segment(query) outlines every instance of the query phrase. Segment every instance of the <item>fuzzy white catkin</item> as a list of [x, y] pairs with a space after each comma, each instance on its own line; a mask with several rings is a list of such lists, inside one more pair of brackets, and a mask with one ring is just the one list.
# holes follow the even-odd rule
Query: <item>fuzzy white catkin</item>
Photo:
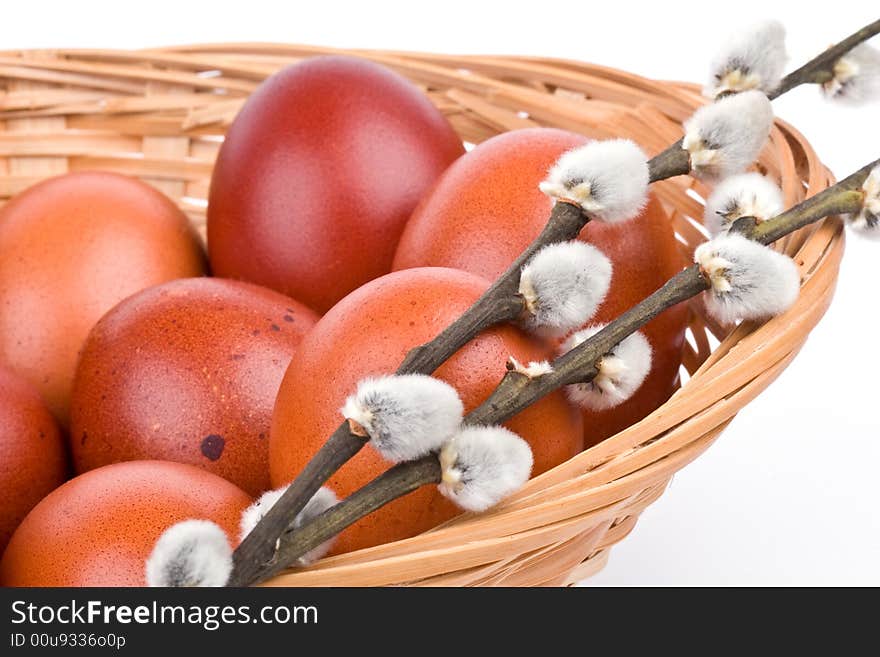
[[[255, 502], [243, 512], [240, 522], [240, 539], [243, 541], [259, 522], [278, 501], [286, 491], [287, 487], [283, 487], [265, 493]], [[292, 524], [294, 528], [300, 527], [339, 502], [334, 492], [328, 488], [322, 487], [313, 496], [296, 516]], [[310, 565], [324, 556], [332, 546], [335, 537], [323, 543], [296, 560], [296, 565], [303, 566]]]
[[532, 451], [527, 442], [502, 426], [464, 428], [444, 445], [440, 452], [442, 480], [438, 487], [442, 494], [464, 510], [479, 512], [486, 510], [517, 490], [529, 479], [533, 463]]
[[685, 133], [682, 147], [689, 152], [692, 174], [705, 180], [717, 180], [743, 171], [757, 158], [769, 135], [773, 120], [773, 111], [769, 100], [763, 92], [752, 90], [728, 96], [700, 108], [684, 123]]
[[387, 460], [397, 462], [417, 459], [437, 449], [458, 430], [463, 414], [463, 405], [455, 389], [441, 380], [421, 374], [412, 374], [368, 378], [359, 382], [356, 393], [347, 399], [341, 411], [345, 418], [353, 420], [362, 426], [369, 436], [371, 445]]
[[862, 186], [865, 196], [861, 211], [847, 216], [848, 226], [861, 235], [873, 239], [880, 239], [880, 164], [872, 169]]
[[146, 585], [153, 587], [219, 587], [225, 585], [232, 571], [232, 551], [224, 531], [215, 523], [205, 520], [187, 520], [176, 524], [164, 531], [157, 541], [145, 565]]
[[729, 177], [717, 185], [707, 199], [703, 223], [712, 235], [717, 235], [728, 230], [733, 222], [742, 217], [754, 217], [760, 222], [765, 221], [781, 213], [784, 209], [784, 200], [780, 188], [768, 178], [753, 171]]
[[620, 222], [637, 216], [645, 206], [648, 196], [649, 174], [646, 155], [633, 141], [621, 139], [596, 141], [569, 151], [562, 155], [549, 171], [547, 179], [539, 185], [541, 191], [555, 199], [565, 199], [577, 202], [593, 219], [608, 223]]
[[853, 49], [837, 61], [834, 66], [832, 79], [822, 84], [822, 89], [826, 97], [835, 100], [857, 105], [876, 100], [880, 95], [880, 51], [867, 43], [863, 43]]
[[769, 93], [778, 88], [788, 58], [785, 45], [785, 28], [779, 21], [769, 20], [753, 24], [735, 32], [720, 47], [710, 66], [710, 77], [703, 94], [711, 98], [725, 92], [739, 92], [756, 89]]
[[521, 271], [519, 290], [525, 301], [528, 312], [525, 321], [526, 328], [538, 334], [561, 335], [581, 326], [593, 316], [606, 295], [611, 281], [612, 263], [598, 248], [576, 240], [569, 242], [547, 245], [537, 252]]
[[709, 276], [712, 286], [707, 292], [706, 303], [708, 312], [721, 322], [727, 324], [739, 320], [763, 319], [780, 314], [792, 306], [799, 294], [800, 278], [797, 268], [789, 257], [736, 233], [726, 233], [700, 245], [695, 252], [695, 260]]
[[[630, 398], [640, 387], [651, 370], [652, 360], [652, 348], [646, 337], [640, 332], [635, 332], [625, 338], [600, 360], [597, 375], [592, 381], [566, 386], [566, 394], [573, 403], [582, 407], [594, 410], [602, 410], [616, 406]], [[604, 328], [605, 324], [597, 324], [586, 328], [570, 336], [560, 347], [560, 352], [564, 353], [579, 345]]]

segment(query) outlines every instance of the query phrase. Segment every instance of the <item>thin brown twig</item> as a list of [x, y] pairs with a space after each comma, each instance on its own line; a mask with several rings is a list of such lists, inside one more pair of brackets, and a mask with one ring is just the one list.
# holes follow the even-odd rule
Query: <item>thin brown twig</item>
[[[516, 321], [524, 314], [524, 304], [518, 292], [521, 267], [543, 246], [575, 239], [590, 218], [576, 205], [557, 201], [542, 232], [483, 295], [460, 317], [430, 342], [412, 349], [397, 370], [398, 374], [421, 373], [429, 375], [465, 344], [486, 329], [499, 324]], [[281, 498], [261, 520], [234, 552], [230, 585], [237, 586], [255, 581], [270, 562], [277, 561], [276, 546], [280, 537], [289, 531], [292, 521], [320, 487], [367, 443], [368, 439], [353, 431], [347, 422], [343, 422], [290, 485]], [[829, 72], [840, 57], [857, 45], [880, 32], [880, 19], [859, 30], [784, 78], [779, 87], [768, 96], [771, 100], [802, 84], [822, 82], [823, 72]], [[680, 139], [648, 162], [650, 183], [690, 173], [689, 156]], [[607, 328], [594, 336], [596, 341], [606, 342]], [[488, 403], [502, 403], [494, 394], [475, 413]], [[606, 353], [617, 342], [611, 342], [602, 354]], [[507, 390], [495, 390], [498, 395], [507, 394]]]

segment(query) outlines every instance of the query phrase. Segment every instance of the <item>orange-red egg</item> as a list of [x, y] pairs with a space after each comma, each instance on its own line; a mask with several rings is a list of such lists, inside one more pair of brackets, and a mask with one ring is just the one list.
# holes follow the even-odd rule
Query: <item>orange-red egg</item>
[[100, 317], [122, 299], [146, 287], [177, 278], [202, 275], [204, 268], [203, 251], [185, 215], [164, 195], [137, 179], [112, 173], [84, 172], [64, 175], [39, 183], [18, 195], [0, 211], [0, 360], [37, 387], [51, 410], [63, 425], [67, 424], [70, 390], [78, 353], [90, 329]]
[[[395, 269], [429, 266], [455, 267], [495, 280], [545, 226], [552, 203], [537, 187], [560, 154], [589, 141], [579, 134], [547, 128], [512, 131], [486, 141], [453, 164], [415, 212], [405, 230], [395, 258]], [[659, 288], [685, 265], [669, 219], [658, 201], [653, 197], [641, 216], [613, 226], [591, 221], [579, 238], [600, 248], [612, 260], [614, 271], [610, 289], [593, 322], [609, 322]], [[668, 310], [643, 329], [655, 352], [651, 372], [643, 385], [631, 399], [614, 409], [584, 413], [587, 446], [614, 434], [651, 412], [664, 402], [676, 388], [688, 311], [684, 305]]]
[[252, 501], [248, 495], [226, 480], [189, 465], [158, 461], [137, 461], [110, 465], [81, 475], [69, 481], [42, 500], [27, 516], [13, 536], [0, 563], [0, 585], [68, 587], [95, 586], [145, 586], [144, 564], [158, 538], [171, 524], [188, 519], [206, 519], [218, 523], [226, 532], [231, 545], [236, 545], [240, 515]]
[[98, 322], [88, 337], [77, 370], [71, 405], [71, 449], [77, 473], [119, 461], [158, 459], [192, 464], [232, 481], [253, 496], [269, 489], [268, 437], [274, 401], [283, 376], [303, 336], [318, 319], [311, 310], [282, 294], [248, 283], [219, 279], [199, 278], [174, 281], [138, 293], [118, 305]]
[[68, 471], [68, 461], [64, 442], [57, 425], [34, 387], [1, 365], [0, 368], [0, 556], [17, 526], [34, 505], [65, 481]]
[[312, 57], [274, 74], [253, 93], [231, 125], [214, 168], [208, 206], [208, 244], [212, 270], [219, 276], [248, 280], [281, 291], [322, 312], [359, 285], [390, 271], [396, 243], [414, 207], [445, 168], [464, 152], [462, 143], [447, 121], [418, 88], [393, 71], [365, 59], [343, 56]]
[[[390, 274], [368, 283], [346, 297], [327, 313], [301, 343], [300, 351], [286, 373], [277, 398], [270, 441], [270, 468], [274, 487], [291, 481], [343, 419], [338, 410], [361, 378], [395, 371], [409, 349], [430, 340], [471, 305], [488, 286], [488, 282], [472, 274], [445, 268], [421, 268]], [[435, 373], [458, 390], [467, 411], [485, 399], [505, 374], [505, 363], [511, 355], [524, 362], [548, 358], [549, 347], [509, 325], [485, 331], [463, 348]], [[334, 549], [343, 552], [413, 536], [461, 512], [431, 487], [425, 487], [369, 515], [342, 533]], [[582, 449], [582, 424], [577, 412], [571, 409], [561, 394], [556, 392], [516, 416], [505, 425], [531, 443], [535, 458], [534, 474], [540, 473], [570, 458]], [[338, 495], [346, 496], [390, 467], [369, 447], [364, 448], [328, 482]]]

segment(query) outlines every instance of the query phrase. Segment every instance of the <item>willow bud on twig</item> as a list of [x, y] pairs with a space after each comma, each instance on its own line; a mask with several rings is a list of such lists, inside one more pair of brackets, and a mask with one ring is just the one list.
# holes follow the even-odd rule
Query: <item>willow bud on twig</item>
[[147, 585], [153, 587], [217, 587], [226, 585], [232, 569], [232, 551], [224, 531], [215, 523], [205, 520], [187, 520], [173, 525], [163, 532], [159, 538], [146, 562], [145, 569]]
[[880, 239], [880, 166], [873, 168], [861, 188], [864, 195], [861, 210], [857, 213], [853, 213], [846, 215], [848, 225], [861, 235], [875, 239]]
[[700, 245], [695, 252], [695, 261], [709, 280], [711, 287], [708, 291], [706, 305], [709, 313], [723, 323], [731, 323], [737, 320], [764, 319], [784, 312], [796, 301], [799, 292], [800, 277], [794, 262], [787, 256], [736, 233], [726, 233]]
[[724, 180], [715, 187], [707, 199], [704, 216], [704, 224], [713, 236], [727, 231], [736, 220], [743, 217], [753, 217], [758, 224], [771, 218], [782, 212], [784, 208], [784, 200], [780, 188], [768, 178], [754, 172], [750, 172], [732, 176]]
[[756, 89], [768, 94], [778, 88], [788, 58], [785, 45], [785, 28], [779, 21], [771, 20], [752, 24], [732, 34], [720, 47], [710, 66], [710, 78], [703, 91], [708, 98], [715, 98], [724, 93], [735, 93]]
[[821, 88], [825, 96], [830, 99], [855, 104], [860, 104], [872, 101], [880, 97], [880, 52], [867, 43], [863, 43], [853, 49], [834, 63], [830, 79], [823, 83]]
[[[591, 381], [567, 386], [566, 393], [569, 399], [578, 406], [594, 410], [602, 410], [616, 406], [630, 398], [642, 384], [650, 371], [652, 362], [652, 349], [649, 342], [641, 332], [635, 332], [624, 339], [597, 362], [597, 374]], [[598, 324], [584, 329], [570, 336], [560, 348], [560, 353], [565, 353], [576, 347], [604, 328], [605, 324]]]
[[393, 462], [413, 460], [439, 448], [459, 427], [463, 414], [463, 406], [456, 390], [447, 383], [427, 375], [411, 374], [364, 379], [358, 385], [356, 393], [347, 399], [340, 413], [352, 424], [352, 432], [369, 435], [370, 443], [385, 459]]
[[715, 180], [741, 172], [754, 162], [767, 140], [773, 121], [773, 112], [769, 99], [762, 91], [748, 91], [726, 97], [698, 109], [684, 124], [685, 131], [682, 146], [689, 154], [692, 174], [702, 179]]
[[596, 141], [569, 151], [562, 155], [549, 171], [547, 179], [539, 185], [541, 191], [555, 199], [567, 200], [576, 203], [593, 219], [607, 223], [615, 223], [633, 218], [639, 214], [647, 202], [649, 179], [648, 157], [633, 141], [622, 139]]
[[520, 278], [519, 292], [525, 300], [526, 312], [523, 321], [526, 328], [539, 334], [562, 335], [581, 326], [593, 316], [606, 295], [610, 285], [612, 273], [612, 262], [597, 248], [579, 241], [573, 241], [545, 246], [523, 267]]
[[520, 488], [529, 479], [533, 463], [533, 455], [528, 443], [512, 432], [500, 426], [464, 428], [444, 445], [440, 451], [441, 481], [438, 487], [442, 494], [463, 509], [477, 512], [486, 510]]

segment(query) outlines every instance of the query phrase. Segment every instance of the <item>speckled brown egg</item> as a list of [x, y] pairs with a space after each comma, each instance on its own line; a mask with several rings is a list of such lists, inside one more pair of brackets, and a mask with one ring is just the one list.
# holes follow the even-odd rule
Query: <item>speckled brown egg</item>
[[[537, 189], [549, 168], [565, 151], [587, 143], [586, 136], [546, 127], [507, 132], [484, 142], [457, 161], [445, 173], [417, 209], [406, 226], [395, 257], [395, 269], [431, 266], [454, 267], [495, 280], [541, 231], [550, 213], [552, 201]], [[659, 288], [685, 265], [671, 222], [659, 202], [653, 196], [640, 216], [619, 224], [588, 223], [579, 238], [601, 249], [614, 265], [610, 290], [592, 322], [609, 322]], [[591, 446], [639, 420], [658, 407], [676, 390], [688, 312], [686, 303], [663, 312], [643, 329], [653, 349], [652, 368], [646, 380], [630, 400], [608, 410], [584, 412], [586, 445]]]
[[23, 191], [0, 211], [0, 358], [38, 388], [50, 409], [63, 426], [67, 424], [70, 390], [78, 352], [90, 329], [101, 316], [122, 299], [146, 287], [182, 277], [200, 276], [204, 270], [204, 254], [186, 216], [164, 195], [137, 179], [112, 173], [80, 171], [50, 179]]
[[0, 586], [145, 586], [145, 561], [161, 533], [174, 523], [189, 519], [206, 519], [218, 523], [226, 532], [231, 545], [236, 545], [240, 515], [253, 500], [232, 483], [192, 466], [160, 461], [138, 461], [111, 465], [81, 475], [69, 481], [42, 500], [27, 516], [13, 536], [0, 564]]
[[[270, 461], [273, 486], [279, 486], [293, 479], [341, 421], [340, 408], [362, 378], [394, 372], [408, 350], [433, 338], [476, 300], [490, 284], [483, 278], [449, 268], [418, 268], [382, 276], [348, 295], [324, 316], [306, 338], [286, 374], [277, 399], [271, 432]], [[522, 362], [541, 361], [551, 356], [552, 348], [512, 326], [501, 326], [482, 332], [439, 368], [434, 375], [456, 387], [468, 412], [486, 399], [505, 373], [507, 358], [513, 356]], [[333, 548], [338, 553], [414, 536], [462, 512], [439, 494], [435, 486], [427, 486], [387, 505], [342, 532]], [[539, 474], [577, 454], [583, 447], [582, 422], [577, 412], [569, 406], [560, 391], [547, 396], [504, 423], [530, 443], [534, 454], [533, 474]], [[363, 449], [330, 480], [329, 485], [339, 496], [346, 496], [386, 470], [390, 466], [370, 447]]]
[[4, 367], [0, 365], [0, 556], [18, 524], [41, 499], [65, 481], [69, 470], [65, 444], [56, 423], [33, 386]]
[[87, 339], [77, 370], [72, 397], [70, 441], [75, 470], [82, 472], [114, 462], [144, 459], [161, 459], [191, 464], [225, 478], [254, 496], [268, 488], [268, 437], [274, 401], [284, 373], [305, 333], [318, 317], [303, 305], [283, 295], [252, 284], [221, 279], [198, 278], [175, 281], [145, 290], [122, 302], [98, 322]]

